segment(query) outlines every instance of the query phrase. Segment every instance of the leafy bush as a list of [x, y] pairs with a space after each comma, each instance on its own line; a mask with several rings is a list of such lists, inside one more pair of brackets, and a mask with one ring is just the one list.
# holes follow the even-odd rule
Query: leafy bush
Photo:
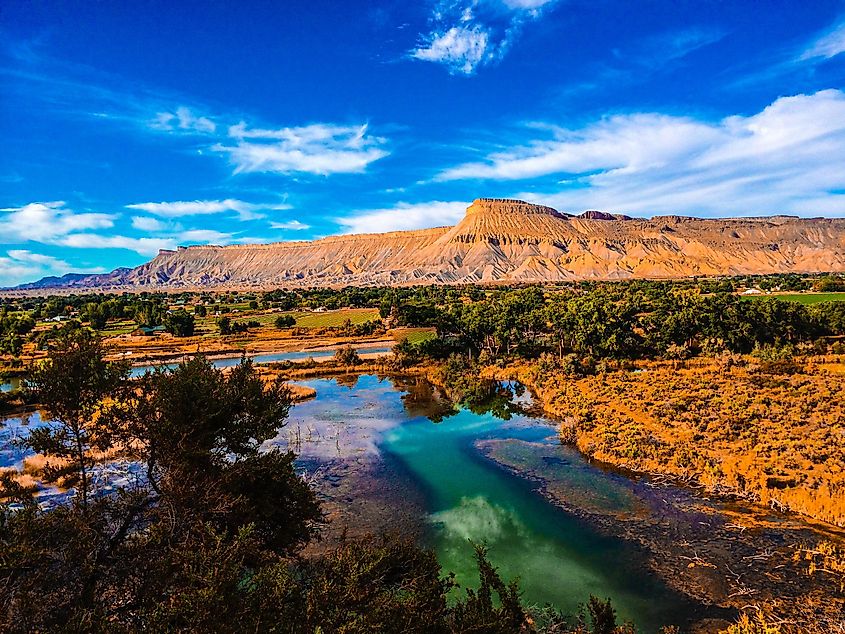
[[351, 346], [343, 346], [345, 347], [338, 348], [335, 353], [334, 358], [337, 363], [347, 366], [353, 366], [361, 364], [361, 360], [355, 348]]
[[283, 314], [278, 316], [275, 320], [274, 324], [277, 329], [285, 329], [294, 327], [296, 324], [296, 319], [292, 315], [288, 314]]
[[164, 319], [164, 325], [167, 331], [177, 337], [188, 337], [193, 336], [195, 328], [195, 320], [194, 316], [183, 309], [179, 309], [166, 315]]

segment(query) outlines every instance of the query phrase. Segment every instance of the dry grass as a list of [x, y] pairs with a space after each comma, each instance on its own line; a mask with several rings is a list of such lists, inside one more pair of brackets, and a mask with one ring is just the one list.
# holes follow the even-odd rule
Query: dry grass
[[563, 418], [562, 432], [577, 443], [579, 449], [598, 460], [638, 472], [659, 473], [699, 483], [712, 490], [730, 490], [764, 504], [845, 526], [845, 382], [837, 369], [841, 359], [831, 363], [809, 363], [794, 374], [764, 374], [752, 362], [733, 365], [711, 360], [680, 367], [665, 363], [645, 364], [639, 372], [617, 371], [582, 378], [540, 377], [526, 369], [522, 373], [529, 384], [537, 385], [548, 410]]

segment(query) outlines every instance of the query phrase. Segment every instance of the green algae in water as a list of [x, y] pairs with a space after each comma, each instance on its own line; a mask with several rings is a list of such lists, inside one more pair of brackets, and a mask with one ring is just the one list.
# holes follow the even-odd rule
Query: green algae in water
[[[539, 443], [554, 432], [544, 422], [517, 415], [506, 423], [490, 414], [477, 414], [464, 410], [437, 423], [417, 414], [423, 407], [418, 397], [411, 408], [405, 392], [389, 380], [363, 375], [354, 387], [341, 387], [335, 380], [325, 379], [304, 382], [318, 391], [316, 399], [293, 409], [292, 419], [348, 419], [353, 427], [364, 429], [368, 418], [373, 425], [367, 439], [402, 463], [425, 494], [430, 528], [429, 545], [436, 550], [444, 572], [453, 572], [463, 587], [476, 587], [478, 580], [471, 542], [488, 544], [490, 559], [506, 580], [519, 577], [525, 603], [539, 605], [549, 603], [573, 615], [591, 594], [611, 598], [620, 618], [633, 620], [645, 632], [657, 631], [660, 625], [682, 623], [696, 610], [694, 605], [667, 589], [648, 571], [642, 552], [628, 542], [603, 535], [585, 522], [557, 508], [532, 489], [532, 483], [509, 473], [482, 455], [476, 445], [479, 440], [514, 439]], [[567, 455], [571, 468], [558, 464], [555, 480], [573, 479], [564, 485], [573, 489], [593, 489], [610, 501], [619, 487], [607, 474], [576, 455]], [[622, 496], [615, 503], [625, 505]]]

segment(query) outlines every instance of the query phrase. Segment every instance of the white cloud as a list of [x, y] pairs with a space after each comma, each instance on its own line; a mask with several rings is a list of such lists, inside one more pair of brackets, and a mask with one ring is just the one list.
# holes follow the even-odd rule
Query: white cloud
[[145, 256], [155, 256], [160, 249], [175, 249], [178, 244], [176, 240], [170, 237], [146, 237], [138, 238], [119, 235], [104, 235], [92, 233], [79, 233], [66, 236], [57, 241], [57, 244], [68, 247], [90, 249], [99, 249], [108, 248], [129, 250]]
[[271, 222], [270, 224], [271, 228], [281, 230], [306, 230], [310, 228], [310, 225], [305, 224], [297, 220], [292, 220], [284, 222]]
[[0, 256], [0, 287], [10, 286], [52, 275], [62, 275], [69, 272], [86, 273], [97, 273], [105, 271], [102, 267], [75, 267], [63, 260], [43, 254], [21, 249], [8, 250], [6, 257]]
[[224, 200], [205, 200], [138, 203], [126, 205], [127, 208], [147, 212], [161, 217], [174, 218], [188, 216], [217, 214], [230, 211], [236, 212], [242, 221], [258, 219], [265, 217], [256, 211], [260, 209], [267, 209], [278, 210], [289, 209], [291, 205], [283, 204], [256, 204], [234, 199], [226, 199]]
[[168, 223], [163, 222], [159, 219], [147, 216], [136, 216], [131, 219], [132, 227], [140, 231], [149, 232], [147, 233], [159, 232], [167, 230], [169, 226]]
[[220, 232], [215, 230], [203, 229], [191, 229], [180, 232], [175, 238], [179, 244], [195, 243], [193, 244], [228, 244], [234, 242], [235, 240], [232, 234]]
[[274, 172], [289, 174], [298, 172], [323, 175], [363, 172], [369, 164], [388, 155], [384, 147], [386, 139], [368, 134], [368, 125], [344, 126], [329, 124], [316, 124], [300, 127], [273, 129], [250, 128], [243, 122], [229, 128], [229, 136], [236, 141], [234, 145], [218, 143], [211, 149], [228, 155], [229, 160], [235, 167], [235, 173]]
[[[185, 229], [178, 223], [161, 221], [155, 218], [142, 216], [133, 217], [131, 222], [134, 229], [154, 235], [138, 237], [115, 234], [106, 235], [95, 231], [114, 227], [114, 215], [95, 213], [76, 213], [60, 202], [31, 203], [22, 207], [0, 209], [0, 243], [14, 244], [32, 242], [84, 249], [126, 249], [145, 256], [155, 255], [160, 249], [174, 249], [177, 245], [204, 243], [228, 244], [254, 240], [250, 238], [237, 237], [233, 234], [204, 229]], [[255, 216], [252, 205], [241, 201], [195, 201], [191, 203], [143, 203], [132, 207], [167, 217], [213, 213], [224, 209]], [[14, 259], [16, 268], [50, 265], [49, 257], [18, 249], [9, 252], [9, 259]], [[70, 267], [65, 261], [59, 261], [53, 268]], [[219, 203], [217, 207], [201, 203]], [[289, 208], [285, 204], [273, 208]]]
[[471, 27], [453, 27], [442, 33], [433, 32], [429, 35], [426, 42], [411, 52], [411, 56], [419, 60], [443, 63], [455, 71], [471, 75], [475, 70], [488, 56], [489, 33], [478, 25]]
[[410, 58], [443, 64], [452, 73], [471, 75], [480, 67], [500, 60], [520, 33], [525, 24], [540, 17], [544, 9], [554, 4], [558, 0], [467, 0], [463, 2], [452, 0], [442, 0], [436, 5], [430, 21], [432, 28], [427, 34], [421, 34], [418, 45], [408, 53]]
[[815, 59], [828, 59], [845, 52], [845, 21], [842, 21], [826, 33], [817, 39], [800, 55], [799, 60], [803, 61]]
[[12, 82], [13, 96], [24, 105], [36, 98], [40, 105], [62, 113], [125, 125], [144, 132], [171, 137], [191, 137], [201, 154], [227, 157], [238, 173], [256, 172], [299, 173], [326, 175], [338, 173], [361, 173], [373, 162], [388, 155], [385, 139], [368, 133], [366, 124], [353, 126], [322, 123], [299, 127], [251, 128], [245, 123], [231, 125], [241, 118], [225, 112], [209, 113], [207, 106], [184, 102], [180, 94], [146, 87], [136, 82], [127, 84], [119, 77], [103, 75], [100, 71], [34, 54], [30, 59], [31, 67], [9, 71], [20, 81]]
[[67, 208], [62, 200], [54, 202], [34, 202], [20, 207], [0, 208], [0, 243], [21, 243], [30, 241], [46, 243], [54, 242], [57, 238], [73, 232], [113, 227], [115, 215], [98, 213], [77, 213]]
[[503, 4], [512, 9], [529, 10], [535, 10], [547, 5], [550, 5], [558, 0], [503, 0]]
[[556, 191], [522, 196], [550, 203], [567, 212], [595, 208], [646, 214], [671, 213], [743, 215], [785, 212], [811, 215], [822, 213], [845, 215], [842, 192], [845, 188], [845, 92], [830, 89], [813, 94], [780, 98], [756, 115], [734, 116], [715, 122], [650, 113], [611, 116], [577, 130], [554, 129], [554, 138], [492, 154], [485, 161], [463, 164], [440, 173], [439, 180], [476, 179], [530, 179], [558, 174], [562, 178]]
[[176, 108], [175, 112], [158, 112], [154, 120], [150, 123], [150, 127], [158, 130], [171, 131], [179, 131], [206, 134], [210, 134], [216, 131], [217, 125], [208, 117], [194, 115], [190, 108], [183, 106]]
[[338, 219], [338, 223], [345, 228], [344, 233], [377, 233], [391, 231], [410, 230], [437, 226], [452, 225], [459, 221], [463, 216], [468, 203], [459, 202], [432, 201], [412, 204], [401, 202], [391, 208], [364, 210], [353, 212], [350, 216]]

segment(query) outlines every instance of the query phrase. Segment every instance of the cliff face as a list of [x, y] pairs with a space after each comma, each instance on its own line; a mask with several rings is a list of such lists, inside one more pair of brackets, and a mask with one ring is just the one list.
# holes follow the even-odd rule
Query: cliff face
[[592, 211], [577, 217], [560, 213], [551, 208], [505, 199], [477, 199], [467, 210], [466, 216], [456, 226], [414, 231], [329, 237], [315, 241], [253, 245], [188, 247], [162, 253], [142, 266], [71, 280], [65, 287], [301, 286], [552, 281], [583, 279], [668, 278], [696, 275], [757, 274], [777, 272], [845, 271], [845, 219], [803, 219], [782, 216], [738, 219], [701, 219], [673, 216], [637, 220]]

